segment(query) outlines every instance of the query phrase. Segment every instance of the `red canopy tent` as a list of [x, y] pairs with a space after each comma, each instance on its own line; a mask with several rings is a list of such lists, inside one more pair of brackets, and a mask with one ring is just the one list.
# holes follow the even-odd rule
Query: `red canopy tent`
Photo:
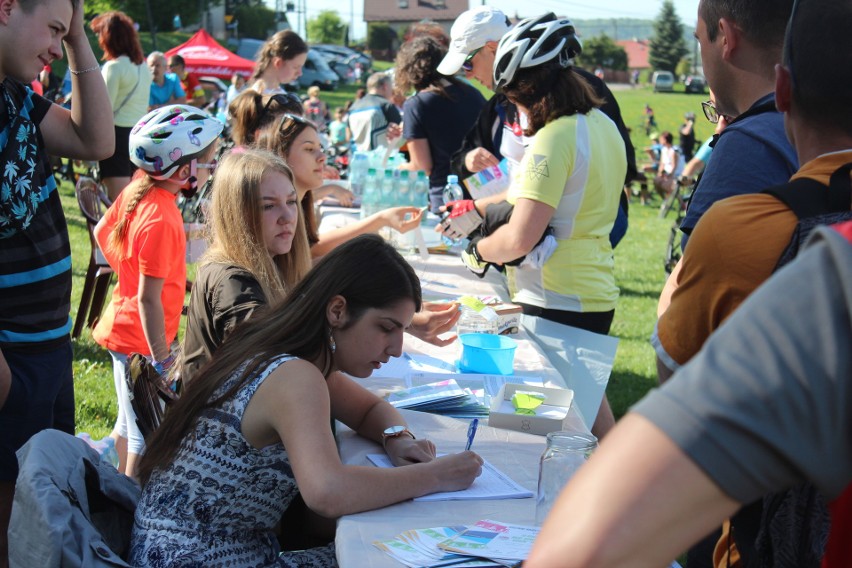
[[255, 63], [239, 56], [221, 46], [216, 40], [203, 29], [201, 29], [186, 42], [166, 52], [166, 58], [176, 54], [184, 58], [186, 65], [186, 70], [196, 76], [213, 76], [223, 79], [230, 79], [235, 72], [239, 73], [247, 77], [251, 75], [254, 69]]

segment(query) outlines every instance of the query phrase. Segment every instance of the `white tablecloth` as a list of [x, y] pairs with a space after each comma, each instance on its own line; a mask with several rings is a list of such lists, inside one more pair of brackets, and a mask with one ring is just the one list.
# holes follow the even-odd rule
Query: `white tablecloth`
[[[373, 546], [372, 541], [391, 539], [404, 530], [462, 524], [472, 524], [481, 519], [490, 519], [519, 524], [533, 525], [535, 516], [535, 498], [499, 500], [420, 502], [408, 501], [381, 509], [342, 517], [338, 522], [335, 542], [338, 562], [342, 568], [398, 567], [403, 566]], [[545, 437], [480, 426], [472, 449], [519, 484], [535, 493], [537, 487], [538, 461], [545, 447]], [[469, 422], [418, 412], [402, 411], [410, 427], [419, 435], [434, 440], [439, 454], [463, 451]], [[371, 453], [382, 453], [381, 446], [357, 435], [344, 426], [338, 424], [338, 445], [343, 463], [367, 466], [366, 454]]]

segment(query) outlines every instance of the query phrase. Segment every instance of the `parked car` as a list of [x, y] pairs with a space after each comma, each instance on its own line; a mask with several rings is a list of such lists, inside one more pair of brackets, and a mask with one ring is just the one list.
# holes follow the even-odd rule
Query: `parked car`
[[317, 44], [310, 47], [318, 51], [335, 55], [341, 58], [348, 64], [354, 68], [356, 63], [360, 63], [364, 74], [368, 73], [372, 69], [373, 63], [372, 57], [346, 46], [330, 44]]
[[652, 76], [653, 92], [669, 92], [673, 91], [674, 81], [675, 81], [674, 76], [670, 71], [656, 71]]
[[324, 90], [336, 90], [339, 83], [339, 77], [332, 69], [320, 53], [314, 49], [309, 49], [307, 58], [300, 77], [296, 80], [300, 89], [306, 89], [311, 86], [315, 85]]
[[706, 82], [704, 78], [700, 76], [696, 75], [690, 75], [685, 78], [684, 83], [686, 93], [697, 93], [702, 94], [706, 92]]
[[316, 50], [326, 61], [330, 67], [335, 73], [339, 77], [340, 83], [346, 84], [354, 82], [355, 73], [354, 64], [349, 62], [349, 59], [338, 56], [329, 52], [325, 52], [321, 50]]

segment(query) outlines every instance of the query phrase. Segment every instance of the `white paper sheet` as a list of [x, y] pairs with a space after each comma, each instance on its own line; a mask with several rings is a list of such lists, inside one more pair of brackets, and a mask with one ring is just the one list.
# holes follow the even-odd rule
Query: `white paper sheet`
[[[482, 473], [468, 489], [452, 492], [440, 492], [416, 498], [413, 501], [477, 500], [488, 500], [530, 498], [534, 496], [533, 492], [522, 487], [509, 477], [485, 460], [482, 469]], [[388, 456], [384, 454], [369, 454], [366, 458], [378, 467], [390, 468], [394, 467]]]

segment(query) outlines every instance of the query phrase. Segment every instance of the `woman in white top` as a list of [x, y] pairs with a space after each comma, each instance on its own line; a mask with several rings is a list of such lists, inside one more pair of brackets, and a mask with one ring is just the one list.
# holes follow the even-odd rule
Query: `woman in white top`
[[300, 77], [307, 58], [308, 46], [300, 36], [291, 30], [286, 30], [278, 32], [266, 41], [258, 52], [255, 69], [251, 79], [251, 88], [261, 94], [271, 94], [284, 91], [283, 85], [290, 83]]
[[152, 78], [133, 21], [121, 11], [108, 11], [94, 18], [89, 26], [97, 36], [99, 45], [104, 52], [105, 65], [101, 68], [111, 102], [115, 131], [115, 152], [111, 157], [100, 162], [100, 173], [110, 199], [114, 201], [123, 188], [128, 184], [134, 168], [130, 160], [128, 144], [131, 128], [147, 113]]

